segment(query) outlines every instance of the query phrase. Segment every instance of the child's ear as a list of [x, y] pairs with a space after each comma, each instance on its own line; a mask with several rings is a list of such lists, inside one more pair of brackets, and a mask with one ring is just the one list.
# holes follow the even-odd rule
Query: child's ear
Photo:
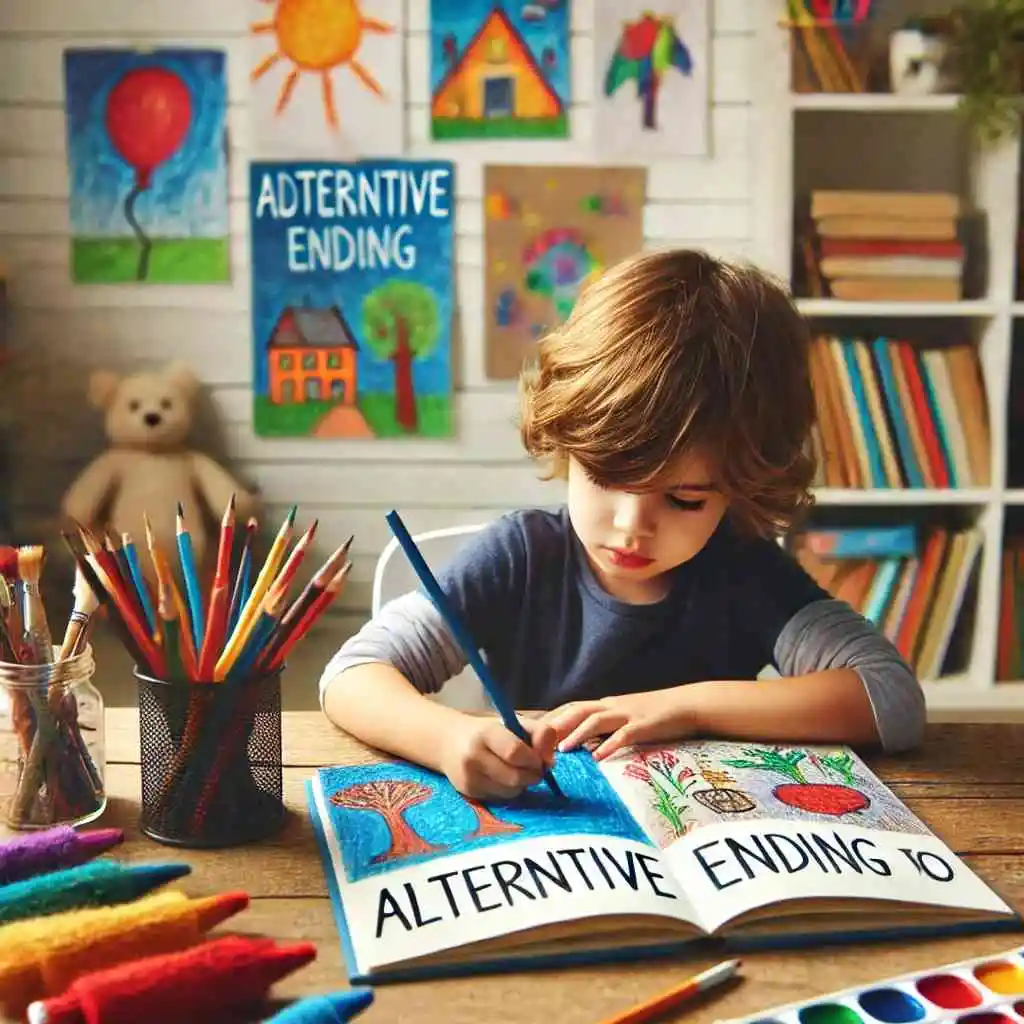
[[191, 367], [179, 362], [175, 362], [168, 365], [163, 372], [163, 377], [177, 388], [190, 402], [194, 399], [200, 388], [200, 382], [198, 377]]
[[88, 400], [96, 408], [102, 410], [108, 409], [112, 403], [122, 380], [120, 374], [107, 370], [97, 370], [91, 374], [88, 385]]

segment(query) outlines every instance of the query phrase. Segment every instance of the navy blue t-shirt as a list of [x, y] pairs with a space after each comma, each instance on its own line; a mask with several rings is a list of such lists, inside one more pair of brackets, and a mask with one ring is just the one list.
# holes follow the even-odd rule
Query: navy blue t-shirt
[[669, 595], [655, 604], [633, 605], [612, 597], [598, 584], [566, 511], [525, 509], [500, 517], [471, 538], [437, 575], [441, 586], [462, 616], [515, 707], [551, 708], [570, 700], [595, 699], [636, 690], [640, 678], [646, 691], [693, 681], [754, 678], [767, 665], [775, 665], [775, 644], [786, 623], [807, 603], [830, 599], [789, 553], [769, 539], [741, 537], [726, 518], [699, 554], [673, 571]]

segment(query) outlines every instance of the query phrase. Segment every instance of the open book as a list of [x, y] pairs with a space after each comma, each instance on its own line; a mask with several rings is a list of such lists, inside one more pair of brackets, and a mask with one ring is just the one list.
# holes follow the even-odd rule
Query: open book
[[399, 760], [320, 769], [308, 783], [308, 800], [352, 983], [655, 955], [718, 946], [737, 949], [1020, 927], [1019, 916], [888, 790], [855, 753], [843, 747], [799, 747], [696, 740], [674, 745], [629, 748], [599, 763], [585, 750], [558, 755], [554, 774], [567, 799], [559, 802], [542, 783], [510, 803], [482, 805], [464, 799], [443, 776]]

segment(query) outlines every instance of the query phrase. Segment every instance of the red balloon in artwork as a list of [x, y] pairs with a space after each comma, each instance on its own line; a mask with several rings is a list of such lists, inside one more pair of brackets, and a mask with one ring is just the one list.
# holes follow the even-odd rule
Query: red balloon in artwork
[[164, 67], [152, 66], [133, 69], [125, 74], [112, 89], [107, 100], [105, 123], [111, 142], [121, 156], [136, 172], [136, 186], [141, 189], [148, 188], [153, 169], [172, 155], [184, 142], [192, 117], [192, 99], [188, 87], [179, 75]]

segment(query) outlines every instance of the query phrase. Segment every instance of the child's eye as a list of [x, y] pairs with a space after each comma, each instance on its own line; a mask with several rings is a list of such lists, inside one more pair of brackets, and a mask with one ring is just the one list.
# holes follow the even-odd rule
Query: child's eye
[[706, 504], [706, 499], [688, 500], [670, 495], [666, 495], [668, 502], [675, 508], [684, 511], [696, 512], [702, 510]]

